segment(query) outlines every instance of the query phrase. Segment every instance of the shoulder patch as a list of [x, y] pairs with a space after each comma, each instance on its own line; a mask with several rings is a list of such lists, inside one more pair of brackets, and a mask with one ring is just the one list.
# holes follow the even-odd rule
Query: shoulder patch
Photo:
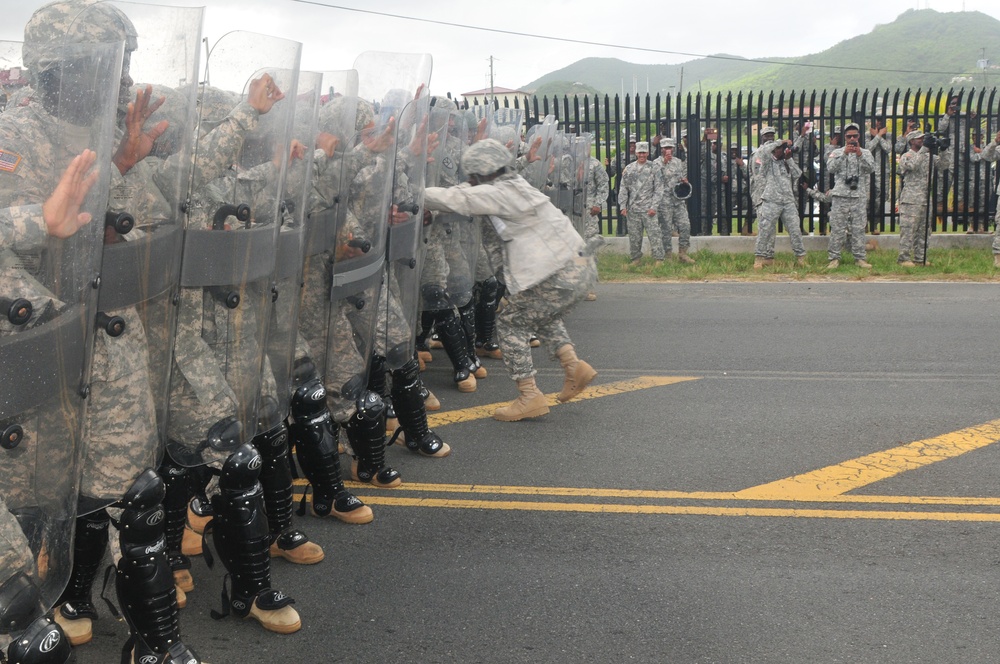
[[0, 148], [0, 172], [8, 172], [12, 173], [16, 171], [22, 159], [21, 155], [11, 151]]

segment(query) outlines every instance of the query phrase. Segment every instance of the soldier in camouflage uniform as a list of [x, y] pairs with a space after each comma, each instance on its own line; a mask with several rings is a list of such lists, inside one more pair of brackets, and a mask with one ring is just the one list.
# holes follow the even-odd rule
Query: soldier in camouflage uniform
[[626, 166], [620, 178], [619, 205], [622, 214], [627, 217], [630, 249], [630, 259], [633, 264], [638, 264], [642, 257], [642, 241], [644, 227], [650, 242], [652, 255], [655, 261], [662, 262], [665, 257], [664, 241], [659, 224], [655, 219], [662, 195], [662, 179], [659, 167], [648, 161], [649, 151], [649, 143], [644, 141], [636, 143], [636, 160]]
[[[606, 169], [596, 157], [590, 156], [586, 178], [586, 212], [585, 241], [587, 245], [587, 251], [591, 254], [595, 254], [598, 248], [604, 244], [604, 239], [600, 230], [600, 213], [607, 203], [610, 192], [610, 179]], [[596, 300], [597, 294], [592, 290], [587, 293], [586, 300], [591, 301]]]
[[829, 171], [834, 176], [835, 184], [831, 191], [832, 203], [830, 214], [830, 233], [828, 249], [829, 269], [839, 267], [841, 252], [847, 233], [850, 233], [851, 248], [857, 267], [870, 268], [870, 264], [866, 262], [865, 229], [867, 218], [866, 212], [871, 175], [874, 170], [875, 162], [872, 152], [859, 146], [860, 130], [858, 124], [848, 124], [845, 130], [846, 145], [831, 152], [827, 161]]
[[[928, 180], [932, 155], [929, 149], [924, 145], [924, 134], [914, 131], [907, 135], [910, 150], [900, 157], [897, 172], [905, 180], [899, 197], [900, 229], [899, 251], [897, 262], [906, 267], [912, 267], [916, 264], [925, 264], [927, 239], [930, 233]], [[939, 170], [947, 170], [949, 166], [949, 155], [946, 149], [940, 155], [934, 156], [934, 167]]]
[[694, 265], [695, 261], [689, 255], [691, 227], [687, 209], [687, 201], [678, 197], [674, 191], [680, 183], [688, 183], [686, 163], [673, 155], [675, 144], [673, 138], [662, 138], [660, 147], [662, 157], [655, 162], [662, 170], [661, 196], [658, 208], [658, 219], [666, 254], [670, 257], [672, 250], [672, 235], [675, 229], [678, 234], [678, 260], [683, 263]]
[[[980, 158], [984, 161], [994, 163], [1000, 160], [1000, 132], [998, 132], [992, 141], [987, 144], [979, 154]], [[992, 243], [992, 252], [994, 259], [994, 267], [1000, 267], [1000, 207], [998, 207], [998, 211], [993, 219], [996, 226]], [[998, 183], [997, 189], [997, 193], [1000, 194], [1000, 183]]]
[[806, 253], [802, 240], [797, 205], [797, 198], [794, 187], [802, 173], [792, 158], [791, 145], [788, 141], [772, 142], [763, 145], [754, 155], [752, 166], [752, 182], [756, 181], [757, 192], [761, 202], [758, 208], [759, 220], [759, 234], [756, 242], [754, 268], [758, 269], [773, 264], [776, 231], [779, 220], [783, 222], [789, 234], [797, 266], [805, 265]]
[[596, 277], [594, 258], [585, 256], [585, 244], [568, 219], [553, 206], [550, 200], [520, 176], [509, 172], [510, 154], [504, 145], [492, 138], [474, 143], [463, 155], [463, 167], [471, 182], [449, 188], [428, 188], [425, 192], [425, 205], [432, 210], [443, 210], [472, 215], [488, 215], [496, 232], [504, 242], [504, 277], [511, 295], [498, 320], [504, 362], [520, 393], [519, 398], [494, 412], [494, 418], [503, 421], [514, 421], [543, 415], [548, 412], [547, 397], [537, 388], [528, 337], [534, 332], [547, 344], [553, 357], [558, 358], [564, 370], [564, 386], [557, 399], [564, 402], [579, 394], [597, 374], [592, 367], [578, 357], [562, 319], [563, 315], [584, 296]]

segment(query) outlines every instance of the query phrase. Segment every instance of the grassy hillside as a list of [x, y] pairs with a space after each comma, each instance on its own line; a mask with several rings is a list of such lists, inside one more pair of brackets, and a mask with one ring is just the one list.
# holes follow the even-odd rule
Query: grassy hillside
[[[684, 91], [764, 90], [801, 90], [847, 88], [926, 88], [952, 85], [953, 72], [974, 77], [964, 85], [983, 87], [983, 74], [975, 67], [984, 47], [988, 58], [1000, 61], [1000, 21], [979, 12], [957, 12], [943, 13], [927, 9], [906, 11], [890, 24], [876, 26], [871, 32], [841, 42], [822, 52], [801, 57], [769, 60], [833, 67], [854, 67], [850, 70], [812, 67], [768, 65], [745, 61], [704, 58], [677, 65], [638, 65], [611, 58], [587, 58], [521, 87], [530, 91], [548, 82], [571, 81], [611, 94], [633, 91], [633, 77], [639, 93], [652, 92], [669, 91], [680, 84], [680, 68], [684, 68]], [[1000, 69], [994, 69], [987, 82], [990, 87], [1000, 82]], [[918, 71], [950, 73], [905, 73]]]

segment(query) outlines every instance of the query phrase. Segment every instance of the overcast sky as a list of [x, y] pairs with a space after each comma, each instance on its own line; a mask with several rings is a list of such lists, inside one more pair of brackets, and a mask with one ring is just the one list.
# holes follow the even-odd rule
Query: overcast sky
[[[877, 24], [888, 23], [908, 9], [928, 8], [943, 12], [978, 11], [1000, 20], [1000, 2], [994, 0], [893, 0], [841, 3], [839, 14], [821, 5], [789, 0], [771, 0], [762, 11], [758, 3], [727, 1], [681, 2], [673, 0], [660, 4], [669, 10], [659, 15], [631, 4], [628, 15], [612, 2], [592, 0], [510, 0], [486, 3], [437, 0], [317, 0], [307, 3], [290, 0], [163, 0], [157, 4], [206, 7], [204, 34], [212, 42], [230, 29], [251, 30], [296, 40], [304, 44], [302, 68], [321, 70], [350, 68], [357, 53], [368, 50], [430, 53], [433, 58], [432, 91], [436, 94], [467, 92], [489, 86], [489, 56], [494, 56], [494, 84], [516, 89], [547, 73], [586, 57], [610, 57], [641, 64], [681, 63], [693, 57], [574, 43], [461, 28], [356, 12], [331, 5], [443, 22], [624, 46], [634, 46], [695, 54], [726, 53], [751, 58], [799, 56], [822, 51], [840, 41], [869, 31]], [[0, 40], [21, 40], [23, 24], [44, 0], [0, 0]], [[985, 53], [992, 63], [1000, 63], [1000, 53]], [[623, 72], [627, 92], [631, 91], [631, 74]]]

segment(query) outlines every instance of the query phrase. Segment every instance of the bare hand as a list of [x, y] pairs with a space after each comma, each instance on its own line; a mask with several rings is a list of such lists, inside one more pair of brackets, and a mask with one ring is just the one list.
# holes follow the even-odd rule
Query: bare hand
[[248, 96], [248, 103], [262, 115], [270, 111], [274, 104], [284, 98], [284, 95], [278, 87], [271, 76], [265, 73], [260, 78], [255, 79], [251, 82]]
[[599, 206], [592, 206], [590, 209], [590, 214], [593, 215], [597, 215], [601, 212], [601, 207]]
[[373, 152], [378, 153], [383, 152], [393, 145], [395, 137], [395, 117], [391, 117], [382, 133], [376, 136], [373, 135], [375, 124], [372, 120], [362, 131], [362, 140], [365, 146]]
[[538, 150], [542, 143], [542, 137], [538, 135], [532, 143], [527, 153], [527, 159], [528, 163], [532, 163], [540, 160], [542, 158], [537, 155]]
[[322, 150], [328, 158], [332, 158], [334, 155], [340, 139], [335, 135], [324, 132], [320, 132], [316, 139], [316, 147]]
[[98, 178], [98, 170], [91, 170], [96, 161], [96, 153], [90, 150], [86, 150], [75, 157], [63, 173], [54, 191], [41, 207], [48, 234], [54, 237], [65, 239], [71, 236], [92, 220], [92, 214], [85, 212], [81, 212], [80, 208], [89, 191]]
[[129, 103], [125, 121], [125, 134], [112, 160], [122, 176], [149, 154], [157, 138], [165, 132], [170, 124], [165, 120], [158, 123], [147, 132], [143, 131], [144, 124], [166, 100], [163, 96], [151, 103], [152, 85], [137, 90], [135, 101]]
[[656, 216], [657, 212], [658, 211], [654, 208], [647, 211], [647, 215], [651, 217]]
[[399, 210], [396, 204], [393, 204], [390, 212], [389, 223], [391, 225], [395, 225], [407, 222], [409, 219], [409, 215], [407, 212]]
[[482, 140], [486, 137], [487, 122], [487, 118], [485, 117], [478, 122], [476, 135], [474, 141], [475, 142]]

